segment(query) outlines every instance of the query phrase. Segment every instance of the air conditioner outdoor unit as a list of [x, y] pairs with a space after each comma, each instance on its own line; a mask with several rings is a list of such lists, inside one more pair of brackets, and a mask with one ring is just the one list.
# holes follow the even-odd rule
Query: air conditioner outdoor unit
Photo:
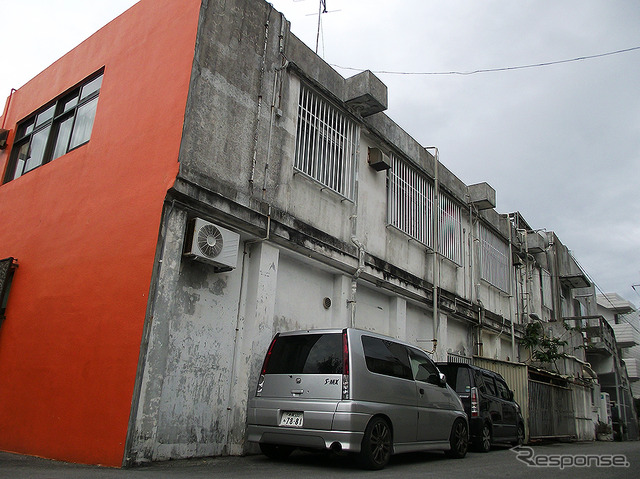
[[188, 224], [187, 235], [185, 243], [185, 256], [216, 266], [219, 271], [229, 271], [233, 269], [237, 266], [238, 251], [240, 238], [239, 234], [199, 218], [195, 218]]

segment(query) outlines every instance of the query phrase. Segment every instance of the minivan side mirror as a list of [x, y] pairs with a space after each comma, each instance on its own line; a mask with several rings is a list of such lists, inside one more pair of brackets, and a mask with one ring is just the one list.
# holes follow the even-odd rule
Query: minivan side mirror
[[444, 373], [440, 372], [439, 375], [439, 385], [442, 387], [446, 387], [447, 384], [446, 377]]

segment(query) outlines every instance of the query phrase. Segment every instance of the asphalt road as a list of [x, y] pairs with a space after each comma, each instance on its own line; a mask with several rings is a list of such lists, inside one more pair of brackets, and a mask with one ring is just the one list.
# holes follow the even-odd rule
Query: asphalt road
[[[419, 453], [394, 456], [387, 468], [381, 471], [362, 471], [355, 466], [349, 457], [296, 452], [287, 461], [281, 462], [272, 461], [263, 456], [228, 457], [172, 461], [123, 470], [72, 464], [0, 452], [0, 479], [69, 479], [84, 478], [109, 479], [150, 478], [159, 479], [182, 478], [249, 478], [260, 477], [269, 478], [319, 479], [346, 477], [350, 479], [365, 478], [370, 479], [399, 477], [403, 479], [432, 477], [446, 479], [542, 478], [582, 479], [607, 477], [637, 479], [640, 466], [640, 442], [557, 443], [534, 446], [516, 453], [508, 448], [497, 448], [486, 454], [470, 452], [463, 460], [448, 459], [439, 453]], [[595, 462], [600, 462], [600, 466], [624, 462], [628, 467], [598, 467]], [[589, 467], [583, 466], [587, 460], [591, 463]]]

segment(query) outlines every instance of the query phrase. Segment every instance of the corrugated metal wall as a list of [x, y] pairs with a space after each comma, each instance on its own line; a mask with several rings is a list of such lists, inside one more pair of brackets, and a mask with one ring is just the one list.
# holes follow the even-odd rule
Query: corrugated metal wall
[[530, 438], [565, 437], [571, 437], [576, 435], [576, 424], [574, 420], [574, 411], [573, 396], [571, 388], [541, 382], [529, 379], [529, 406], [530, 418], [529, 422]]
[[514, 398], [520, 406], [525, 423], [526, 440], [547, 437], [571, 437], [580, 440], [592, 440], [596, 437], [592, 415], [591, 386], [568, 382], [563, 386], [529, 379], [528, 365], [520, 363], [513, 363], [481, 357], [474, 356], [472, 364], [501, 374], [514, 392]]
[[496, 372], [502, 375], [510, 388], [514, 393], [514, 398], [520, 406], [525, 424], [525, 442], [527, 442], [530, 436], [529, 429], [529, 402], [528, 379], [528, 369], [526, 365], [521, 363], [514, 363], [474, 356], [473, 361], [474, 365], [480, 367]]
[[582, 441], [591, 440], [595, 440], [595, 425], [593, 419], [592, 392], [592, 387], [582, 386], [578, 384], [571, 384], [570, 388], [573, 394], [574, 416], [576, 427], [576, 439]]

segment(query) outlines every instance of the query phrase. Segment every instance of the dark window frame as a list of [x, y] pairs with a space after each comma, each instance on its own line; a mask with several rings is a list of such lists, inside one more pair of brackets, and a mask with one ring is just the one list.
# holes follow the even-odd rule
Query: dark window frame
[[3, 184], [16, 179], [86, 144], [90, 139], [96, 115], [97, 105], [104, 75], [104, 68], [89, 76], [16, 124], [16, 133], [11, 150], [9, 163], [3, 180]]
[[[410, 362], [408, 349], [403, 345], [392, 341], [371, 336], [362, 336], [361, 339], [367, 368], [370, 372], [400, 379], [410, 380], [414, 380]], [[375, 351], [376, 347], [384, 347], [389, 356], [385, 358], [371, 355], [370, 353], [377, 352], [378, 354], [381, 350]], [[402, 356], [397, 355], [398, 352], [403, 352]]]
[[18, 267], [17, 262], [13, 256], [0, 260], [0, 326], [5, 318], [6, 307], [8, 300], [9, 293], [12, 283], [15, 271]]
[[498, 395], [497, 386], [495, 385], [494, 378], [488, 374], [482, 373], [482, 377], [485, 388], [485, 392], [491, 396], [495, 397], [499, 397]]
[[499, 379], [496, 379], [495, 381], [497, 389], [498, 397], [506, 401], [510, 401], [511, 399], [510, 394], [510, 390], [507, 384], [503, 381]]
[[[435, 385], [440, 385], [440, 372], [433, 360], [420, 350], [412, 348], [408, 348], [409, 350], [410, 359], [414, 380]], [[427, 373], [425, 378], [425, 372]]]

